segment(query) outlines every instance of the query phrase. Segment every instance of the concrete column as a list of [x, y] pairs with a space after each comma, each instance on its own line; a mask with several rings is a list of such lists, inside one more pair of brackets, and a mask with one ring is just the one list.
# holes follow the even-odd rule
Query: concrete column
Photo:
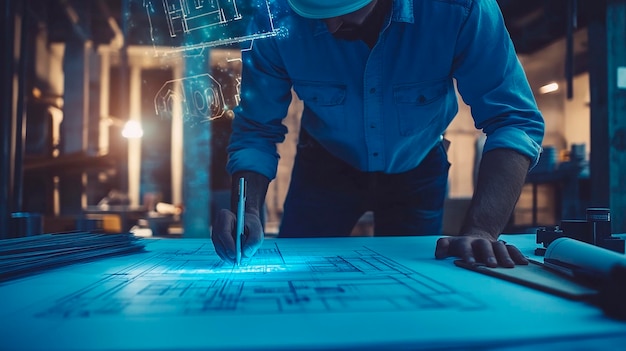
[[110, 58], [111, 54], [109, 50], [102, 50], [100, 57], [100, 70], [99, 74], [100, 78], [100, 94], [99, 98], [100, 102], [99, 107], [99, 124], [98, 147], [98, 155], [107, 155], [109, 152], [109, 141], [110, 113], [109, 109], [110, 99], [110, 80], [111, 62]]
[[[63, 118], [60, 128], [60, 157], [79, 157], [87, 154], [87, 138], [89, 125], [88, 120], [89, 112], [89, 72], [90, 72], [88, 47], [81, 37], [73, 36], [66, 41], [63, 63], [64, 79], [64, 95]], [[61, 215], [80, 215], [84, 205], [85, 183], [82, 171], [70, 174], [64, 174], [59, 177], [59, 194]]]
[[[141, 164], [141, 138], [130, 138], [128, 141], [128, 193], [131, 206], [140, 206], [140, 186]], [[141, 124], [141, 67], [132, 65], [130, 75], [130, 89], [129, 110], [130, 112], [128, 120]]]
[[[172, 108], [171, 145], [171, 171], [172, 193], [172, 204], [183, 204], [183, 127], [182, 102], [179, 97], [178, 100], [173, 103]], [[182, 79], [182, 67], [175, 65], [173, 75], [174, 80]]]
[[194, 107], [198, 106], [193, 99], [201, 98], [211, 82], [193, 77], [210, 71], [208, 50], [201, 55], [186, 58], [184, 71], [187, 78], [183, 82], [183, 90], [186, 95], [183, 103], [190, 116], [183, 115], [183, 163], [183, 199], [184, 207], [183, 224], [184, 238], [210, 238], [210, 214], [211, 210], [210, 187], [210, 124], [208, 120], [209, 116], [204, 120], [192, 117]]
[[591, 153], [590, 162], [592, 207], [610, 207], [612, 214], [612, 233], [626, 233], [626, 196], [624, 185], [626, 181], [626, 94], [626, 35], [626, 0], [604, 0], [597, 2], [590, 14], [589, 33], [591, 112]]

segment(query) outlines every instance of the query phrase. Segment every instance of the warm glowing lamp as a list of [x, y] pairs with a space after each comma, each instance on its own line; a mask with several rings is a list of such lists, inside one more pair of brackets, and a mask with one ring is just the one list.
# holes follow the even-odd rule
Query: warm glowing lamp
[[547, 84], [539, 88], [539, 92], [542, 94], [547, 94], [553, 92], [558, 91], [559, 87], [558, 83], [554, 82]]
[[141, 124], [137, 121], [131, 120], [126, 122], [123, 128], [122, 132], [122, 136], [128, 139], [137, 139], [142, 137], [143, 135], [143, 130]]

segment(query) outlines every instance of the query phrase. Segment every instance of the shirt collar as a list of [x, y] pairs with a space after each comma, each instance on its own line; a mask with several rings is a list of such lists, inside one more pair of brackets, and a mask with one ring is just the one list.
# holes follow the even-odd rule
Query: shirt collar
[[[413, 0], [393, 0], [392, 8], [391, 21], [394, 22], [399, 22], [414, 23]], [[322, 20], [312, 20], [315, 22], [314, 33], [315, 36], [325, 33], [328, 33], [328, 30], [325, 24]], [[381, 0], [386, 1], [388, 0]]]

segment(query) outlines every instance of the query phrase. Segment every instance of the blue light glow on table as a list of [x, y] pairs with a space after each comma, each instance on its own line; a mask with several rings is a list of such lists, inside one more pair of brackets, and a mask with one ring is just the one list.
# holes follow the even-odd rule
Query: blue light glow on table
[[[437, 237], [298, 239], [268, 239], [255, 257], [243, 260], [240, 267], [222, 263], [214, 252], [210, 240], [188, 239], [145, 239], [147, 252], [67, 267], [0, 285], [0, 319], [7, 321], [0, 330], [0, 349], [23, 350], [189, 350], [371, 348], [431, 349], [440, 348], [479, 349], [529, 345], [535, 350], [538, 343], [605, 337], [605, 342], [624, 342], [618, 335], [626, 335], [626, 324], [606, 319], [598, 309], [456, 267], [451, 260], [434, 260], [433, 253]], [[529, 256], [536, 245], [532, 236], [505, 236], [506, 241], [517, 244]]]

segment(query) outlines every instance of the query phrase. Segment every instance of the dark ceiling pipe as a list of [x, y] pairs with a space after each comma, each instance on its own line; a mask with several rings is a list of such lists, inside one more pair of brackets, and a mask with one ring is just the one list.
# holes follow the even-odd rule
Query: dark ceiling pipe
[[5, 0], [2, 4], [2, 24], [0, 48], [0, 161], [0, 239], [9, 238], [11, 207], [13, 203], [13, 167], [15, 154], [14, 153], [13, 140], [15, 121], [15, 116], [13, 112], [14, 101], [13, 96], [14, 54], [15, 16], [15, 0]]
[[[129, 105], [130, 70], [128, 52], [128, 37], [130, 21], [130, 0], [122, 0], [121, 7], [121, 31], [123, 38], [123, 44], [119, 51], [119, 75], [118, 90], [117, 94], [120, 114], [124, 120], [128, 119], [130, 114]], [[125, 145], [119, 169], [120, 173], [120, 188], [123, 193], [128, 194], [129, 190], [128, 147], [127, 142]]]

